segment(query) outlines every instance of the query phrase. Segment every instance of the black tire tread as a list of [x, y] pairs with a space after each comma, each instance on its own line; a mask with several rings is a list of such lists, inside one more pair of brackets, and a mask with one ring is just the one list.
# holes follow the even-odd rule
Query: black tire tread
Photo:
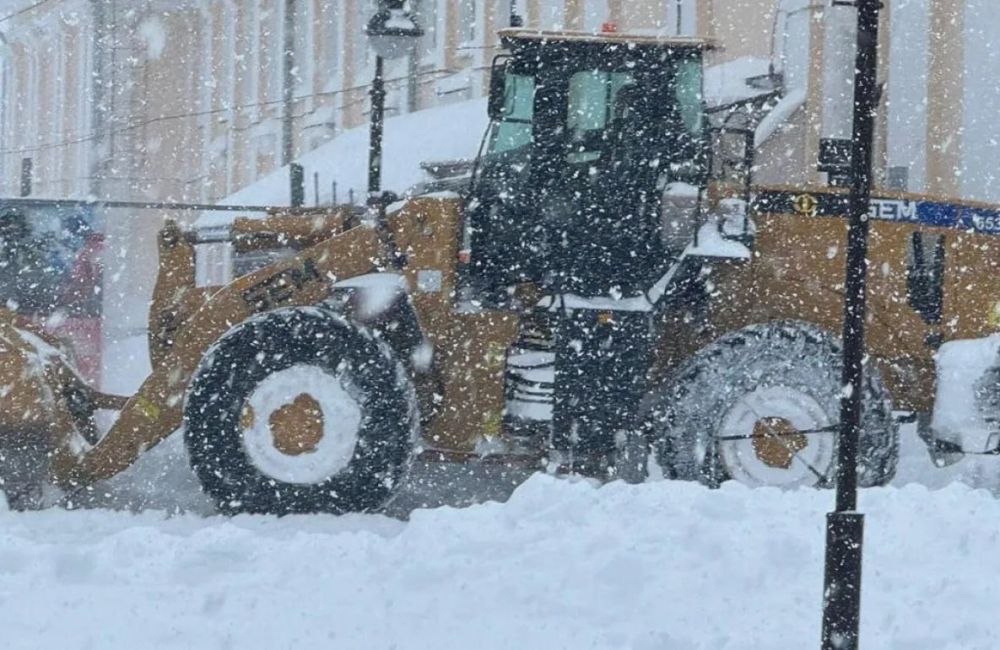
[[[190, 385], [185, 404], [185, 441], [194, 469], [205, 490], [225, 513], [249, 512], [274, 514], [367, 511], [384, 507], [409, 469], [420, 428], [415, 393], [409, 376], [386, 343], [365, 328], [336, 313], [317, 308], [291, 308], [266, 313], [239, 324], [222, 337], [205, 356]], [[258, 472], [244, 452], [237, 419], [251, 390], [268, 374], [302, 361], [328, 366], [347, 361], [354, 380], [362, 386], [365, 397], [365, 414], [354, 456], [344, 470], [316, 485], [286, 484]]]
[[[841, 348], [835, 337], [817, 326], [803, 321], [773, 321], [752, 325], [726, 335], [705, 347], [683, 362], [668, 379], [652, 393], [649, 399], [646, 430], [654, 453], [667, 476], [715, 485], [727, 478], [721, 466], [710, 467], [692, 456], [694, 443], [686, 437], [701, 434], [691, 429], [712, 429], [712, 413], [701, 413], [707, 409], [705, 395], [714, 391], [734, 391], [734, 386], [725, 387], [724, 376], [728, 369], [738, 368], [748, 372], [769, 363], [785, 363], [791, 367], [801, 358], [823, 359], [831, 376], [835, 377], [834, 390], [839, 386]], [[887, 390], [876, 368], [870, 362], [866, 367], [864, 382], [864, 423], [859, 452], [859, 484], [866, 486], [884, 485], [894, 476], [898, 457], [898, 428], [893, 416]], [[685, 419], [687, 433], [677, 436], [678, 419]], [[832, 466], [823, 486], [832, 486], [836, 467]], [[725, 398], [716, 395], [715, 403]]]

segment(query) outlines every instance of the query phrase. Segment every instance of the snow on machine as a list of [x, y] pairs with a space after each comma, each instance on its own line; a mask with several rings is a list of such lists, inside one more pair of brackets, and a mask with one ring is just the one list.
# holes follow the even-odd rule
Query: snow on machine
[[[64, 360], [21, 341], [4, 349], [0, 377], [2, 434], [16, 441], [40, 410], [49, 478], [65, 490], [79, 490], [127, 469], [146, 450], [179, 431], [204, 490], [224, 512], [345, 512], [378, 509], [392, 499], [415, 456], [442, 463], [478, 460], [638, 481], [653, 473], [715, 485], [730, 478], [755, 485], [830, 486], [835, 479], [847, 194], [831, 188], [750, 187], [752, 137], [733, 160], [713, 155], [713, 142], [746, 134], [710, 131], [700, 96], [705, 42], [697, 39], [508, 30], [501, 34], [507, 51], [493, 66], [489, 106], [491, 125], [467, 194], [420, 195], [387, 207], [384, 218], [349, 207], [276, 211], [264, 220], [238, 219], [228, 235], [235, 251], [290, 250], [289, 254], [222, 287], [195, 287], [198, 234], [169, 223], [159, 235], [159, 275], [149, 313], [150, 374], [103, 438], [92, 436], [91, 409], [62, 398], [77, 382]], [[951, 340], [984, 338], [996, 330], [1000, 275], [989, 271], [1000, 257], [997, 209], [885, 194], [872, 203], [870, 326], [859, 477], [863, 486], [883, 485], [893, 477], [899, 447], [895, 410], [916, 413], [936, 454], [964, 450], [960, 432], [935, 433], [936, 350]], [[978, 452], [998, 446], [995, 358], [982, 365], [990, 399], [980, 399], [985, 431]], [[17, 316], [3, 314], [4, 345], [16, 340]], [[58, 370], [26, 373], [25, 366], [48, 357]]]

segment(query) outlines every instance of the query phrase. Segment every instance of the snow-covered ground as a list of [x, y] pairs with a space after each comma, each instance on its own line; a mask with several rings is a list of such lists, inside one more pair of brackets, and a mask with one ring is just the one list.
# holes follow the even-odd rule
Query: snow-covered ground
[[[633, 486], [615, 483], [600, 487], [538, 474], [516, 490], [507, 503], [415, 511], [407, 522], [380, 516], [239, 517], [232, 519], [146, 512], [138, 515], [101, 510], [0, 513], [0, 627], [3, 648], [319, 648], [412, 649], [423, 648], [796, 649], [818, 646], [824, 517], [833, 502], [830, 491], [751, 489], [732, 483], [714, 492], [693, 484], [662, 482]], [[864, 491], [861, 505], [867, 516], [862, 633], [864, 648], [935, 649], [1000, 648], [996, 623], [1000, 504], [990, 493], [956, 483], [937, 491], [916, 485]]]
[[[377, 515], [224, 518], [209, 514], [176, 436], [146, 455], [135, 469], [99, 488], [96, 505], [156, 508], [138, 514], [105, 508], [0, 514], [0, 648], [19, 648], [433, 648], [796, 649], [818, 645], [825, 513], [832, 508], [832, 491], [751, 489], [730, 482], [717, 491], [686, 483], [661, 481], [633, 487], [617, 482], [599, 488], [586, 482], [535, 475], [515, 489], [506, 503], [490, 502], [463, 508], [422, 506], [469, 503], [476, 496], [504, 499], [524, 476], [488, 472], [484, 467], [420, 466], [391, 516]], [[864, 648], [935, 649], [1000, 648], [994, 617], [1000, 597], [998, 539], [1000, 508], [997, 492], [998, 458], [967, 459], [947, 469], [934, 468], [911, 427], [906, 427], [900, 471], [893, 487], [863, 491], [860, 506], [867, 516], [862, 635]]]

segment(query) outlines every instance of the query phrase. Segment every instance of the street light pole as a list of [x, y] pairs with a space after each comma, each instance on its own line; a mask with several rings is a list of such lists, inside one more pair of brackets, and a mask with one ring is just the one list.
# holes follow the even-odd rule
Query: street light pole
[[384, 128], [385, 101], [386, 95], [384, 80], [384, 58], [376, 55], [375, 66], [375, 72], [370, 92], [371, 104], [368, 184], [368, 204], [376, 208], [383, 203], [381, 189], [382, 148]]
[[863, 407], [863, 362], [865, 346], [865, 328], [867, 277], [868, 218], [872, 181], [872, 155], [874, 131], [874, 114], [877, 107], [877, 52], [880, 0], [856, 0], [858, 15], [854, 92], [854, 120], [845, 293], [841, 411], [838, 450], [836, 510], [827, 516], [823, 603], [822, 650], [854, 650], [858, 649], [860, 607], [863, 533], [864, 517], [857, 510], [857, 457]]
[[284, 6], [282, 67], [282, 146], [281, 165], [285, 166], [290, 164], [294, 156], [294, 147], [293, 114], [295, 82], [295, 54], [296, 5], [295, 0], [285, 0]]
[[371, 101], [368, 188], [367, 204], [375, 213], [380, 224], [385, 220], [386, 200], [382, 188], [382, 153], [386, 95], [384, 75], [384, 60], [398, 59], [411, 55], [423, 32], [413, 17], [406, 9], [406, 0], [380, 0], [378, 9], [366, 26], [365, 32], [376, 55], [374, 76], [370, 93]]

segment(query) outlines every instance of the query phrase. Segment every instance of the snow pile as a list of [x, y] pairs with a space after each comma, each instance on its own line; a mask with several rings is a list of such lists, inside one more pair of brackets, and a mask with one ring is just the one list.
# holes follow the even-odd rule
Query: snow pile
[[[399, 193], [426, 179], [420, 165], [425, 162], [470, 159], [476, 156], [488, 124], [485, 99], [476, 99], [388, 118], [385, 125], [382, 177], [384, 188]], [[333, 182], [337, 183], [337, 202], [346, 203], [352, 192], [356, 204], [363, 204], [367, 188], [369, 127], [365, 125], [345, 132], [297, 160], [304, 167], [308, 206], [314, 203], [313, 174], [319, 173], [320, 202], [326, 204], [332, 200]], [[223, 203], [233, 205], [289, 205], [289, 168], [282, 167], [247, 187], [226, 198]], [[203, 215], [198, 224], [205, 227], [229, 223], [233, 216], [224, 212]]]
[[[935, 407], [933, 414], [932, 426], [941, 438], [958, 443], [964, 449], [975, 452], [988, 451], [995, 447], [996, 437], [992, 434], [997, 424], [985, 421], [977, 402], [980, 398], [976, 388], [986, 372], [996, 364], [1000, 350], [1000, 336], [994, 335], [987, 338], [951, 341], [942, 345], [935, 356], [937, 372]], [[993, 384], [988, 383], [985, 390], [994, 390]]]
[[[97, 511], [0, 513], [0, 621], [5, 648], [65, 647], [138, 648], [463, 648], [756, 649], [817, 647], [819, 635], [824, 515], [834, 500], [831, 491], [752, 490], [734, 483], [713, 492], [694, 484], [661, 482], [632, 487], [617, 482], [600, 488], [541, 475], [526, 482], [507, 503], [415, 512], [408, 523], [377, 516], [204, 519], [190, 516], [134, 515]], [[1000, 589], [993, 578], [1000, 570], [995, 526], [982, 524], [1000, 519], [1000, 504], [987, 493], [956, 484], [937, 492], [918, 486], [865, 491], [861, 500], [867, 519], [862, 635], [865, 648], [1000, 648], [994, 616]]]

